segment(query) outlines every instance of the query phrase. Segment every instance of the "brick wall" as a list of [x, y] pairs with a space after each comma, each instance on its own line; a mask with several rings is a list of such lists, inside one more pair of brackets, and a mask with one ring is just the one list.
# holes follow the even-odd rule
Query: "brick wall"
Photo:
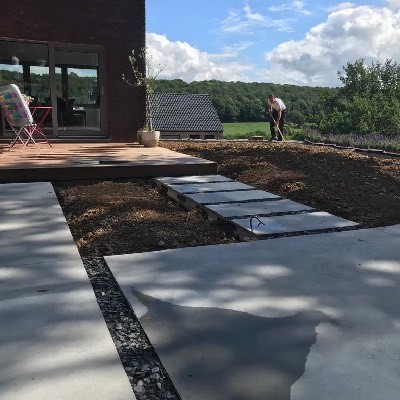
[[107, 96], [107, 135], [113, 141], [123, 141], [130, 142], [135, 140], [137, 128], [141, 125], [144, 118], [144, 107], [145, 103], [143, 90], [131, 87], [122, 81], [121, 76], [123, 72], [128, 76], [130, 72], [128, 57], [132, 49], [139, 50], [145, 44], [145, 0], [35, 0], [0, 0], [0, 38], [17, 39], [45, 42], [53, 42], [74, 44], [101, 45], [105, 49], [106, 77], [105, 88]]

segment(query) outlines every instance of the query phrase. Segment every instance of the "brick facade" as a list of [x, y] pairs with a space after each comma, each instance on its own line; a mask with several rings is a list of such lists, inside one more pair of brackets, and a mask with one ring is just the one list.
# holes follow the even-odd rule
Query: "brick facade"
[[132, 49], [139, 50], [145, 45], [145, 0], [67, 0], [56, 1], [52, 0], [0, 0], [0, 7], [1, 22], [0, 27], [0, 39], [10, 39], [43, 42], [90, 45], [102, 46], [105, 54], [105, 63], [106, 79], [103, 83], [106, 95], [106, 134], [114, 142], [131, 142], [135, 140], [137, 128], [143, 123], [145, 112], [145, 103], [143, 90], [131, 87], [122, 81], [121, 76], [123, 72], [128, 76], [130, 72], [128, 57]]

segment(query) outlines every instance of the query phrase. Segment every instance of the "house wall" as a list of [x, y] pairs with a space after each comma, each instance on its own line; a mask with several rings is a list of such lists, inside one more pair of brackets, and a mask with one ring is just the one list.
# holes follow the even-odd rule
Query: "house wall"
[[223, 132], [219, 132], [213, 131], [208, 132], [204, 131], [200, 132], [187, 132], [179, 131], [181, 132], [171, 131], [160, 131], [160, 135], [161, 139], [222, 139], [223, 137]]
[[44, 0], [0, 0], [0, 7], [1, 22], [0, 27], [0, 38], [45, 42], [54, 42], [72, 44], [101, 45], [105, 50], [106, 80], [104, 87], [107, 98], [106, 134], [111, 140], [117, 142], [130, 142], [136, 140], [136, 131], [143, 121], [145, 113], [144, 90], [131, 87], [122, 81], [122, 73], [130, 76], [130, 68], [128, 57], [132, 49], [139, 50], [145, 45], [145, 0], [117, 0], [113, 1], [105, 0], [70, 0], [66, 1]]

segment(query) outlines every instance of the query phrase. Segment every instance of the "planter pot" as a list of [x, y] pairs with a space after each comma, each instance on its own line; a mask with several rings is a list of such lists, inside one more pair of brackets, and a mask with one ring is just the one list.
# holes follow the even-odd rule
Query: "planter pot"
[[160, 131], [141, 131], [141, 143], [146, 147], [155, 147], [158, 145], [160, 137]]
[[143, 144], [142, 141], [142, 131], [137, 131], [137, 141], [139, 144]]

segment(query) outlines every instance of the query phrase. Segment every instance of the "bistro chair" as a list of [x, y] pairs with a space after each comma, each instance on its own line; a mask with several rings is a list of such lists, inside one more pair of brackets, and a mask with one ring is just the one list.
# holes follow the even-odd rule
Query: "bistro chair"
[[42, 141], [35, 140], [34, 135], [37, 134], [51, 147], [52, 147], [44, 133], [35, 121], [28, 106], [17, 85], [13, 84], [0, 87], [0, 105], [3, 110], [6, 120], [15, 134], [15, 138], [11, 142], [8, 149], [9, 150], [18, 142], [22, 143], [24, 148], [31, 143], [39, 149], [39, 145]]

